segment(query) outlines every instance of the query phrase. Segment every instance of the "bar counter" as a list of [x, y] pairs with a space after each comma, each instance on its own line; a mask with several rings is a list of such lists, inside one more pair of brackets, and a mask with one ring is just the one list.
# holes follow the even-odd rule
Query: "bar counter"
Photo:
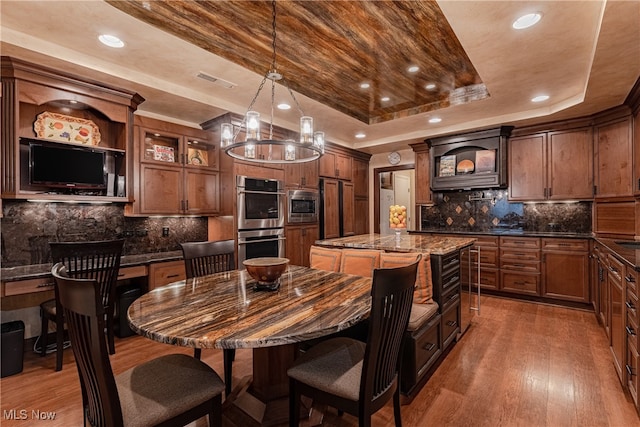
[[382, 235], [373, 233], [332, 239], [317, 240], [315, 244], [321, 246], [343, 248], [374, 249], [397, 252], [426, 252], [436, 255], [445, 255], [457, 251], [474, 243], [476, 239], [472, 237], [464, 236], [457, 237], [443, 236], [435, 236], [423, 234], [418, 234]]

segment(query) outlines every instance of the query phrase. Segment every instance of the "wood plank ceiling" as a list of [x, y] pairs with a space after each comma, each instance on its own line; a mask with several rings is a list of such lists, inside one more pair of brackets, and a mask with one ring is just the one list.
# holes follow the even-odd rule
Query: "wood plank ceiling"
[[[279, 0], [276, 5], [277, 69], [283, 75], [291, 89], [368, 124], [379, 123], [489, 97], [487, 90], [439, 7], [435, 1], [301, 1]], [[272, 39], [272, 5], [270, 1], [162, 1], [118, 0], [107, 2], [128, 14], [261, 75], [265, 75], [270, 68], [273, 54]], [[409, 66], [418, 66], [418, 72], [408, 72]], [[361, 89], [361, 83], [369, 83], [369, 89]]]

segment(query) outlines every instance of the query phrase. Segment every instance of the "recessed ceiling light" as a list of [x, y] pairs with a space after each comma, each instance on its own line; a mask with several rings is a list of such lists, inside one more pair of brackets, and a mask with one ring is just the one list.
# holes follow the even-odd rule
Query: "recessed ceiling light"
[[425, 89], [430, 90], [434, 90], [436, 88], [436, 84], [432, 83], [428, 83], [430, 84], [425, 85]]
[[366, 82], [362, 83], [360, 85], [361, 90], [362, 89], [366, 89], [370, 88], [370, 84]]
[[386, 96], [382, 97], [381, 96], [381, 101], [384, 102], [388, 102], [390, 99], [390, 97]]
[[531, 99], [532, 102], [541, 102], [545, 101], [549, 99], [549, 96], [547, 95], [540, 95]]
[[419, 67], [414, 65], [409, 67], [408, 66], [407, 71], [410, 73], [417, 73], [415, 72], [419, 71]]
[[366, 136], [367, 135], [363, 132], [358, 132], [360, 133], [355, 134], [355, 137], [359, 139], [365, 138]]
[[542, 17], [541, 13], [530, 13], [520, 17], [513, 22], [512, 27], [515, 29], [523, 29], [528, 28], [538, 23]]
[[118, 37], [111, 35], [103, 34], [98, 37], [98, 38], [100, 42], [107, 46], [115, 48], [120, 48], [124, 47], [124, 42], [120, 39]]
[[433, 124], [438, 123], [439, 123], [443, 120], [439, 117], [433, 117], [429, 119], [428, 122]]
[[277, 108], [281, 110], [287, 110], [291, 109], [291, 106], [289, 104], [285, 103], [281, 103], [277, 105]]

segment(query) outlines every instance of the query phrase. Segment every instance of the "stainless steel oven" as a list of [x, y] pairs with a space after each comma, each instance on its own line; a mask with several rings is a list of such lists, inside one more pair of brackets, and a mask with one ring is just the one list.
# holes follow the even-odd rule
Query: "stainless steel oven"
[[243, 230], [273, 228], [284, 227], [284, 200], [285, 194], [283, 188], [283, 182], [279, 180], [262, 179], [243, 176], [237, 176], [237, 196], [238, 230]]
[[319, 200], [319, 192], [311, 190], [289, 190], [287, 200], [288, 208], [287, 223], [296, 223], [317, 222], [318, 218]]
[[262, 257], [285, 257], [285, 243], [284, 228], [269, 229], [240, 231], [238, 233], [238, 260], [239, 268], [243, 269], [242, 262], [247, 259]]

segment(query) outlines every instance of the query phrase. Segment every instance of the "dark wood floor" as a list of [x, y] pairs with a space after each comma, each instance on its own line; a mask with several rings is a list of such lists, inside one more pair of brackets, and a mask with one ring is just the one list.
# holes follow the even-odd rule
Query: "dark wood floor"
[[[616, 375], [604, 333], [592, 313], [584, 311], [483, 296], [481, 316], [475, 318], [470, 328], [413, 402], [401, 408], [404, 426], [616, 426], [640, 426], [640, 419], [634, 408], [629, 394], [624, 392]], [[44, 358], [29, 353], [25, 354], [24, 371], [20, 374], [4, 378], [0, 381], [2, 415], [0, 423], [3, 427], [34, 425], [32, 421], [6, 420], [8, 410], [26, 410], [30, 419], [33, 411], [54, 412], [56, 419], [37, 423], [49, 427], [82, 426], [79, 384], [71, 350], [66, 350], [64, 369], [60, 372], [54, 372], [55, 357], [51, 355]], [[137, 336], [116, 340], [116, 354], [112, 358], [113, 369], [117, 373], [145, 360], [163, 353], [176, 352], [193, 353], [189, 350], [156, 343]], [[234, 378], [236, 382], [251, 373], [251, 350], [239, 350], [234, 365]], [[322, 424], [328, 426], [356, 426], [358, 421], [348, 415], [338, 417], [329, 409]], [[374, 417], [374, 426], [393, 426], [392, 406], [388, 405]], [[220, 351], [204, 351], [203, 359], [222, 374], [222, 355]], [[202, 426], [207, 424], [202, 420], [195, 424]], [[234, 424], [227, 419], [225, 425]]]

